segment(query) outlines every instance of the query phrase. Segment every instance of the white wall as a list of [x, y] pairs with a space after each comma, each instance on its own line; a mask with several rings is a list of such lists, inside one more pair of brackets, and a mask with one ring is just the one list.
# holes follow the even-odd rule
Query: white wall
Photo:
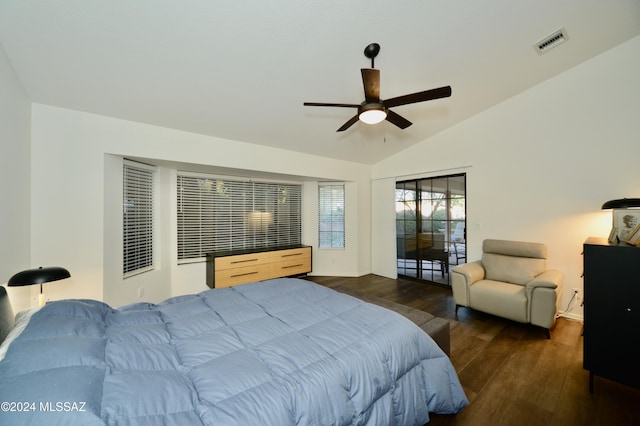
[[[640, 196], [640, 83], [640, 37], [637, 37], [427, 140], [375, 165], [373, 169], [373, 181], [415, 174], [429, 175], [438, 170], [467, 172], [468, 259], [479, 259], [483, 238], [499, 238], [543, 242], [549, 246], [549, 266], [564, 271], [563, 310], [569, 300], [571, 288], [582, 288], [582, 243], [589, 236], [607, 236], [611, 226], [611, 213], [600, 210], [602, 203], [611, 199]], [[372, 258], [392, 259], [396, 247], [384, 230], [393, 225], [391, 217], [374, 215]], [[382, 185], [372, 193], [373, 206], [390, 202], [390, 185]], [[373, 262], [373, 272], [388, 276], [389, 266]], [[578, 305], [568, 316], [582, 317], [582, 309]]]
[[[0, 182], [0, 199], [2, 203], [0, 210], [0, 284], [6, 283], [13, 274], [35, 266], [30, 263], [30, 157], [30, 125], [31, 103], [9, 62], [1, 45], [0, 47], [0, 168], [2, 175]], [[7, 288], [11, 302], [16, 312], [28, 306], [30, 297], [36, 297], [35, 289], [30, 287], [15, 287]]]
[[[0, 268], [5, 280], [17, 270], [38, 265], [60, 265], [71, 269], [72, 278], [45, 288], [49, 298], [82, 297], [102, 299], [105, 295], [119, 304], [131, 301], [131, 292], [141, 284], [153, 299], [203, 289], [204, 264], [175, 266], [174, 223], [169, 219], [161, 223], [161, 270], [153, 280], [122, 282], [115, 267], [121, 229], [113, 207], [104, 201], [117, 198], [119, 186], [114, 176], [123, 155], [293, 176], [305, 180], [303, 240], [314, 247], [314, 274], [357, 275], [373, 272], [388, 276], [395, 274], [394, 218], [391, 191], [398, 176], [428, 176], [465, 170], [467, 177], [469, 258], [479, 257], [481, 240], [490, 237], [543, 241], [550, 246], [550, 265], [565, 272], [565, 288], [582, 287], [581, 244], [588, 235], [608, 235], [611, 215], [598, 209], [605, 200], [640, 195], [638, 174], [640, 90], [636, 77], [640, 74], [640, 38], [636, 38], [372, 167], [366, 166], [226, 140], [37, 104], [31, 106], [31, 161], [29, 165], [29, 101], [1, 51], [0, 56], [0, 135], [2, 139], [0, 194], [11, 201], [11, 208], [2, 208], [0, 227], [3, 241]], [[322, 180], [347, 180], [347, 250], [317, 251], [316, 182]], [[162, 217], [171, 216], [171, 194], [163, 192]], [[31, 168], [31, 200], [26, 196]], [[162, 171], [168, 183], [173, 171]]]
[[370, 208], [369, 166], [221, 139], [38, 104], [34, 104], [32, 123], [32, 220], [31, 229], [33, 233], [32, 254], [34, 261], [47, 264], [54, 263], [69, 268], [73, 278], [50, 288], [47, 295], [53, 300], [63, 298], [95, 298], [117, 305], [139, 301], [136, 290], [142, 286], [145, 293], [144, 300], [157, 301], [170, 296], [205, 290], [205, 263], [176, 266], [175, 217], [175, 186], [171, 187], [176, 171], [166, 167], [161, 170], [161, 180], [165, 183], [161, 192], [160, 221], [160, 268], [153, 273], [140, 275], [123, 281], [121, 277], [121, 157], [136, 157], [237, 170], [243, 174], [254, 172], [288, 175], [295, 181], [304, 180], [303, 213], [306, 219], [317, 216], [317, 194], [310, 190], [318, 180], [347, 180], [347, 222], [351, 242], [346, 250], [328, 253], [317, 249], [317, 219], [307, 221], [303, 226], [303, 243], [314, 246], [313, 267], [316, 274], [336, 270], [342, 275], [355, 276], [370, 272], [369, 214]]
[[397, 278], [396, 243], [395, 189], [396, 181], [394, 178], [382, 178], [380, 179], [375, 179], [371, 182], [372, 192], [372, 223], [371, 240], [372, 246], [378, 250], [372, 250], [372, 272], [386, 277]]

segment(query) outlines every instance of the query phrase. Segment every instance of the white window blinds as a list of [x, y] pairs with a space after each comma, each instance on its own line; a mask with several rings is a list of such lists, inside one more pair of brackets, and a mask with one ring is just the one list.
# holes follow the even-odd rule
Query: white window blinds
[[345, 248], [345, 219], [344, 212], [345, 188], [344, 183], [319, 183], [319, 248]]
[[182, 263], [193, 261], [201, 261], [208, 252], [283, 246], [301, 243], [301, 218], [302, 186], [297, 184], [245, 181], [198, 175], [178, 174], [177, 179], [178, 261]]
[[123, 168], [123, 272], [125, 277], [153, 269], [153, 221], [154, 217], [153, 204], [153, 196], [155, 169], [149, 166], [125, 161]]

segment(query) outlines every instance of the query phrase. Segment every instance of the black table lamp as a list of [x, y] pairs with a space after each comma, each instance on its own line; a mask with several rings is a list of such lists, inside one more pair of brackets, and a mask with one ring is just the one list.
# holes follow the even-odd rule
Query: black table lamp
[[606, 202], [602, 205], [602, 209], [621, 209], [636, 208], [640, 207], [640, 198], [624, 198], [622, 199], [611, 200]]
[[[610, 209], [614, 210], [613, 226], [609, 235], [608, 242], [619, 244], [621, 242], [630, 243], [638, 246], [637, 241], [632, 242], [628, 240], [637, 230], [640, 226], [632, 225], [634, 226], [624, 225], [628, 229], [622, 232], [618, 228], [620, 225], [616, 223], [615, 210], [635, 209], [640, 207], [640, 198], [624, 198], [620, 199], [616, 199], [605, 202], [602, 206], [602, 210]], [[635, 215], [625, 214], [624, 218], [636, 216]], [[633, 228], [630, 233], [629, 228]]]
[[42, 284], [48, 282], [69, 278], [70, 274], [69, 271], [61, 267], [38, 267], [40, 268], [26, 270], [13, 275], [7, 283], [8, 286], [23, 286], [36, 284], [40, 284], [40, 292], [38, 300], [39, 306], [44, 306], [44, 298]]

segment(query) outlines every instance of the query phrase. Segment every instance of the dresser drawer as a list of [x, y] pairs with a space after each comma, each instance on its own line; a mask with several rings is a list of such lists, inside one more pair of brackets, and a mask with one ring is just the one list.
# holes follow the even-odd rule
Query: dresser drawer
[[276, 278], [307, 273], [311, 271], [311, 260], [310, 256], [298, 256], [283, 261], [271, 263], [270, 266], [270, 278]]
[[288, 246], [293, 248], [285, 248], [266, 251], [260, 250], [254, 253], [243, 250], [234, 252], [232, 251], [207, 254], [206, 271], [206, 284], [212, 288], [220, 288], [281, 277], [301, 275], [311, 272], [312, 264], [312, 248], [308, 246]]
[[216, 288], [229, 287], [235, 285], [253, 282], [265, 280], [269, 278], [270, 271], [269, 264], [263, 264], [261, 265], [254, 265], [242, 267], [238, 267], [220, 270], [215, 270], [215, 276]]
[[275, 262], [288, 261], [294, 259], [301, 259], [305, 258], [310, 259], [311, 251], [311, 247], [305, 247], [303, 248], [290, 249], [284, 250], [280, 250], [269, 252], [269, 262], [273, 263]]
[[268, 251], [263, 253], [253, 253], [220, 257], [215, 259], [215, 270], [217, 271], [235, 268], [240, 268], [250, 266], [261, 265], [269, 263], [269, 255]]

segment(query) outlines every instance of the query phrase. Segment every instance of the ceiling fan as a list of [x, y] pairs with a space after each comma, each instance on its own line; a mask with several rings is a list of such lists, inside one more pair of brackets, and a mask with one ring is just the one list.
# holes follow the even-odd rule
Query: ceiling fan
[[359, 120], [369, 124], [375, 124], [386, 120], [402, 129], [409, 127], [413, 123], [388, 108], [414, 103], [432, 100], [451, 96], [451, 86], [442, 87], [396, 97], [384, 100], [380, 99], [380, 70], [374, 68], [374, 59], [380, 51], [380, 44], [372, 43], [367, 46], [364, 51], [365, 56], [371, 59], [371, 68], [362, 68], [361, 71], [365, 95], [365, 100], [359, 104], [305, 102], [303, 106], [319, 106], [334, 107], [357, 108], [358, 112], [336, 131], [340, 132], [346, 130]]

